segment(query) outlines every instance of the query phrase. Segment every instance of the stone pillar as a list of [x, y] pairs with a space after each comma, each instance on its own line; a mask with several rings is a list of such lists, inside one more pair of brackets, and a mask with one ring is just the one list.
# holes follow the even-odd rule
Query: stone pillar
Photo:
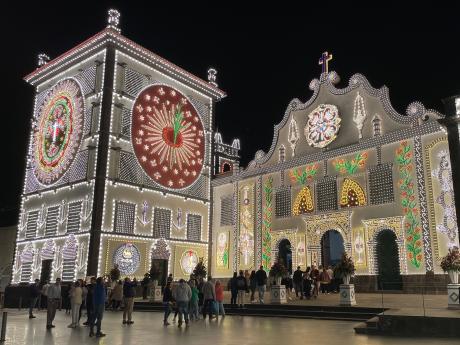
[[460, 309], [460, 284], [448, 284], [447, 287], [448, 305], [448, 309]]
[[270, 289], [271, 301], [272, 304], [283, 304], [287, 303], [286, 292], [286, 287], [283, 285], [272, 285]]
[[340, 287], [340, 306], [352, 306], [356, 305], [355, 294], [355, 289], [354, 284], [341, 284]]

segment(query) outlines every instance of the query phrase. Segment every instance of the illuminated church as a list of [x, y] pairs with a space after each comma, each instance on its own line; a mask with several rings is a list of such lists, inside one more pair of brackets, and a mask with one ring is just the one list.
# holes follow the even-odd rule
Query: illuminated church
[[401, 286], [413, 277], [424, 277], [427, 272], [441, 273], [439, 261], [449, 248], [459, 244], [448, 137], [442, 123], [444, 116], [417, 103], [410, 104], [405, 116], [392, 109], [386, 88], [374, 89], [362, 74], [353, 76], [346, 88], [337, 88], [338, 74], [327, 70], [328, 54], [322, 57], [324, 72], [310, 83], [311, 97], [305, 104], [295, 98], [288, 106], [283, 119], [276, 127], [269, 152], [258, 151], [246, 169], [239, 167], [240, 140], [225, 145], [221, 133], [214, 131], [215, 104], [227, 95], [216, 84], [216, 70], [209, 68], [207, 81], [200, 79], [121, 35], [118, 12], [110, 9], [107, 28], [52, 61], [45, 54], [39, 55], [39, 67], [24, 78], [36, 90], [12, 277], [13, 283], [62, 278], [65, 282], [92, 275], [108, 274], [116, 263], [123, 276], [142, 277], [154, 265], [160, 270], [163, 280], [169, 272], [177, 279], [188, 277], [199, 260], [203, 260], [214, 277], [227, 278], [236, 270], [253, 270], [262, 264], [267, 270], [276, 261], [281, 261], [289, 268], [314, 264], [333, 265], [344, 251], [353, 257], [360, 285], [372, 289], [387, 282]]

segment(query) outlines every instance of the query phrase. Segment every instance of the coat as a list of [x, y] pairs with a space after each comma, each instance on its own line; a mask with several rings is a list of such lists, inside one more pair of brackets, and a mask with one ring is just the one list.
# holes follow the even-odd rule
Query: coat
[[181, 283], [174, 289], [173, 294], [173, 296], [177, 303], [178, 302], [189, 302], [191, 298], [192, 294], [191, 289], [189, 285], [185, 283]]
[[215, 292], [215, 288], [214, 284], [210, 281], [207, 281], [207, 282], [203, 284], [202, 291], [204, 300], [215, 300], [215, 296], [216, 296]]
[[113, 289], [112, 288], [111, 299], [117, 301], [121, 301], [123, 297], [123, 285], [117, 283]]

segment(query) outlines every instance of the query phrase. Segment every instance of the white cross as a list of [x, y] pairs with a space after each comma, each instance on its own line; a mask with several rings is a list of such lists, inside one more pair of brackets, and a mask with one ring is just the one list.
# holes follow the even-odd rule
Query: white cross
[[57, 120], [55, 123], [54, 121], [53, 128], [53, 144], [55, 143], [57, 134], [57, 130], [59, 125], [58, 126]]

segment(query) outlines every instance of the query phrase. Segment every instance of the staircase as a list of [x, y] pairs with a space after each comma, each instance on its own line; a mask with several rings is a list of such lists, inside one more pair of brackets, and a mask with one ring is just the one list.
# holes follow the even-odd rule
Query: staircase
[[[224, 307], [227, 315], [257, 316], [274, 317], [286, 317], [312, 319], [344, 320], [351, 321], [365, 321], [374, 317], [384, 310], [380, 308], [348, 307], [322, 306], [277, 305], [271, 304], [247, 304], [242, 308], [238, 308], [225, 304]], [[137, 311], [153, 311], [162, 312], [163, 308], [162, 304], [157, 302], [134, 302], [134, 309]]]

